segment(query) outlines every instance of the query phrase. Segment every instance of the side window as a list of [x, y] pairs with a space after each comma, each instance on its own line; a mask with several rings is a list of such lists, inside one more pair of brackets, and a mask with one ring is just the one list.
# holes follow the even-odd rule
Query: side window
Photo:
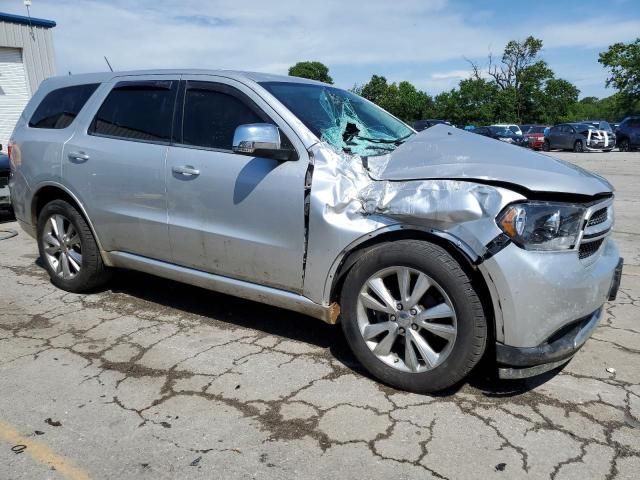
[[97, 113], [89, 129], [89, 134], [135, 140], [168, 143], [170, 140], [174, 107], [178, 81], [166, 80], [119, 82], [107, 96]]
[[70, 125], [88, 100], [100, 84], [85, 84], [61, 88], [54, 90], [47, 94], [38, 106], [32, 116], [29, 122], [29, 126], [33, 128], [58, 129], [63, 129]]
[[182, 143], [188, 145], [227, 150], [231, 150], [233, 137], [236, 127], [243, 124], [260, 123], [273, 123], [255, 106], [249, 104], [250, 100], [243, 98], [242, 94], [227, 86], [208, 82], [189, 81], [185, 92], [184, 113], [182, 128]]

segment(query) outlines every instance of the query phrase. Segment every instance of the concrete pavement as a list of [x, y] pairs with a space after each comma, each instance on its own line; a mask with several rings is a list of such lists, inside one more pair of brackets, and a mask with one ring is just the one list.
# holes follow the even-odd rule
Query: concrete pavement
[[[389, 479], [551, 478], [556, 479], [640, 478], [640, 153], [614, 154], [555, 154], [606, 176], [617, 188], [615, 237], [626, 260], [619, 300], [607, 306], [605, 320], [587, 344], [562, 371], [519, 382], [495, 381], [481, 368], [460, 389], [437, 396], [414, 395], [388, 388], [367, 377], [349, 352], [339, 329], [294, 313], [131, 272], [120, 273], [107, 291], [89, 295], [68, 294], [52, 286], [39, 262], [35, 242], [23, 233], [0, 244], [0, 479], [134, 479], [180, 478], [273, 479], [294, 478]], [[0, 230], [19, 228], [15, 223], [3, 223]]]

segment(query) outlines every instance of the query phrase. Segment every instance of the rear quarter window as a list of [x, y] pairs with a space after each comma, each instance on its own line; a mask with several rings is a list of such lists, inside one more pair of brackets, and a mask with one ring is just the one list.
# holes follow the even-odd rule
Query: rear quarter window
[[83, 84], [57, 89], [48, 93], [40, 103], [34, 112], [29, 122], [29, 127], [35, 128], [54, 129], [62, 129], [68, 127], [73, 121], [80, 111], [100, 84]]

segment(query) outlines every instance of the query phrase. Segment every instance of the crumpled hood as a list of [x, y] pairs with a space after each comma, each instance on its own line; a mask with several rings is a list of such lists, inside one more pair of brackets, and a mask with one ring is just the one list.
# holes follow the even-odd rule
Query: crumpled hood
[[534, 192], [546, 192], [578, 194], [591, 196], [596, 194], [613, 192], [613, 188], [607, 180], [570, 163], [520, 147], [445, 125], [436, 125], [413, 136], [390, 154], [368, 158], [368, 168], [372, 177], [377, 180], [401, 181], [427, 179], [440, 179], [477, 180], [518, 185]]

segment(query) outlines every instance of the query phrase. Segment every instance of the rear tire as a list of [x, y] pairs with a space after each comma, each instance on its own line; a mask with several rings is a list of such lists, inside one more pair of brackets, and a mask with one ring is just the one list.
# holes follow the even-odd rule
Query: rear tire
[[582, 140], [576, 140], [574, 144], [573, 151], [577, 153], [582, 153], [584, 152], [584, 148]]
[[619, 148], [618, 146], [620, 152], [628, 152], [632, 149], [630, 149], [630, 144], [629, 140], [625, 138], [625, 139], [620, 140], [619, 144]]
[[341, 298], [342, 328], [352, 351], [364, 367], [375, 377], [385, 383], [401, 389], [419, 393], [433, 392], [447, 388], [461, 381], [482, 358], [487, 343], [487, 323], [481, 303], [469, 277], [451, 255], [441, 247], [424, 241], [402, 240], [375, 247], [363, 255], [349, 272], [343, 286]]
[[92, 232], [86, 221], [76, 208], [64, 200], [53, 200], [45, 205], [39, 215], [37, 225], [37, 236], [40, 255], [53, 284], [59, 288], [74, 293], [79, 293], [93, 290], [105, 284], [109, 279], [111, 273], [103, 263], [100, 252]]

